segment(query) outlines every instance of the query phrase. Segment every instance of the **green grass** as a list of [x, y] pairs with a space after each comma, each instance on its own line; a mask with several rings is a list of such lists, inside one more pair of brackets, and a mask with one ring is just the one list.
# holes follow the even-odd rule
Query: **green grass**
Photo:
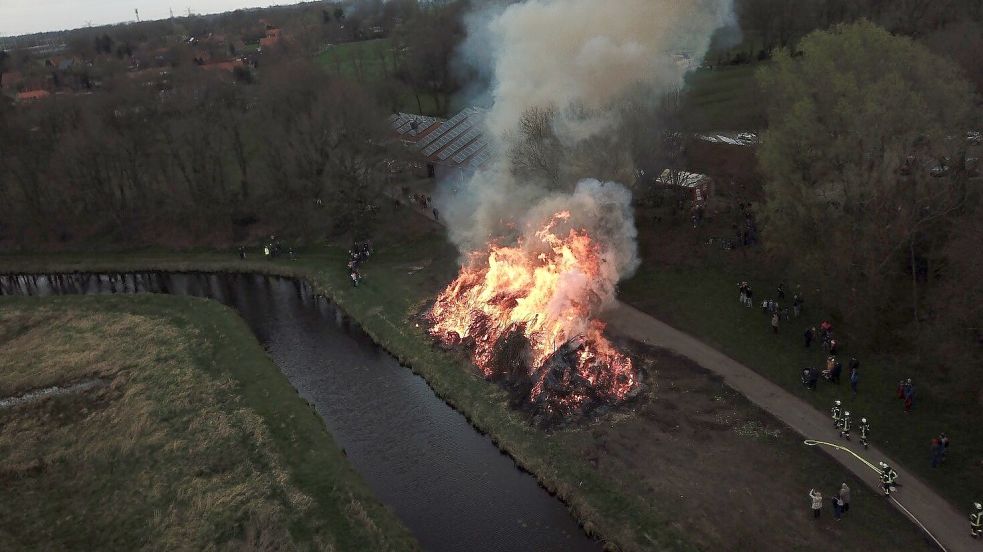
[[376, 81], [381, 80], [395, 73], [394, 57], [392, 49], [392, 41], [388, 37], [370, 40], [345, 43], [327, 46], [317, 57], [318, 62], [337, 74], [360, 81]]
[[111, 382], [105, 389], [0, 411], [0, 472], [7, 476], [1, 510], [5, 548], [82, 548], [86, 549], [189, 548], [259, 549], [263, 547], [343, 550], [416, 549], [413, 538], [373, 496], [329, 436], [321, 419], [296, 393], [236, 314], [217, 303], [195, 298], [142, 295], [125, 297], [0, 298], [0, 388], [6, 393], [95, 375]]
[[[783, 323], [779, 336], [771, 334], [768, 318], [758, 308], [748, 309], [738, 304], [736, 282], [748, 276], [738, 276], [720, 268], [660, 269], [647, 266], [619, 288], [622, 298], [672, 325], [697, 337], [813, 404], [820, 412], [828, 411], [833, 401], [840, 398], [855, 417], [866, 416], [871, 423], [874, 443], [938, 490], [959, 509], [978, 500], [983, 481], [979, 466], [983, 453], [983, 434], [977, 422], [980, 407], [973, 397], [935, 397], [923, 382], [935, 376], [918, 373], [924, 366], [912, 366], [885, 351], [873, 350], [844, 336], [840, 358], [845, 367], [850, 356], [856, 356], [861, 363], [858, 397], [852, 398], [846, 373], [839, 386], [822, 382], [813, 393], [801, 386], [800, 371], [807, 367], [821, 367], [825, 356], [816, 343], [808, 350], [803, 345], [803, 333], [807, 325], [816, 325], [828, 315], [816, 297], [806, 294], [806, 309], [801, 319]], [[954, 442], [942, 467], [930, 468], [930, 439], [946, 431]], [[902, 402], [895, 395], [899, 378], [913, 377], [917, 393], [913, 414], [904, 415]], [[759, 278], [750, 280], [757, 302], [773, 295], [778, 281]]]
[[[387, 81], [393, 81], [397, 66], [397, 61], [390, 37], [337, 44], [328, 46], [317, 56], [317, 61], [333, 74], [362, 83], [368, 86], [377, 86]], [[437, 103], [432, 95], [420, 90], [416, 94], [411, 90], [404, 90], [400, 98], [400, 111], [442, 116], [447, 114], [439, 112]]]
[[699, 69], [687, 75], [683, 91], [683, 119], [688, 128], [693, 131], [710, 130], [739, 130], [756, 129], [762, 126], [760, 98], [757, 93], [754, 74], [758, 64], [727, 66], [715, 69]]
[[[320, 247], [300, 252], [298, 261], [267, 261], [253, 256], [246, 262], [237, 261], [234, 253], [201, 251], [189, 253], [146, 252], [130, 254], [64, 255], [25, 257], [0, 257], [0, 267], [5, 270], [140, 270], [155, 269], [186, 270], [244, 270], [302, 276], [340, 305], [378, 342], [413, 370], [425, 377], [437, 395], [462, 412], [477, 427], [488, 434], [522, 466], [535, 475], [545, 487], [562, 497], [590, 532], [597, 532], [626, 550], [663, 549], [693, 549], [695, 540], [680, 529], [675, 510], [626, 479], [630, 474], [595, 470], [582, 451], [602, 444], [608, 429], [618, 427], [616, 420], [603, 421], [598, 428], [545, 433], [530, 426], [523, 416], [508, 408], [505, 392], [481, 378], [464, 358], [432, 348], [425, 332], [410, 320], [456, 272], [456, 252], [444, 239], [441, 229], [433, 229], [426, 233], [382, 244], [364, 268], [364, 284], [353, 290], [344, 272], [344, 251], [337, 247]], [[852, 546], [889, 547], [887, 538], [912, 529], [907, 522], [878, 502], [876, 519], [894, 528], [886, 535], [861, 529], [846, 529]], [[837, 481], [843, 472], [831, 459], [813, 451], [784, 445], [773, 452], [810, 466], [814, 481]], [[802, 489], [788, 489], [796, 497]]]

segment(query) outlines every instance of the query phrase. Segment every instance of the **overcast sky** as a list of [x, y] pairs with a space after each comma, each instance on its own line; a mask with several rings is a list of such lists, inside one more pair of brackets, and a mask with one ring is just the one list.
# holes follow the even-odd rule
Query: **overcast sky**
[[139, 10], [141, 20], [169, 18], [171, 8], [175, 15], [185, 15], [189, 8], [197, 14], [218, 13], [243, 8], [296, 3], [301, 0], [90, 0], [0, 0], [0, 36], [11, 36], [39, 32], [72, 29], [86, 26], [90, 21], [93, 26], [135, 20], [134, 8]]

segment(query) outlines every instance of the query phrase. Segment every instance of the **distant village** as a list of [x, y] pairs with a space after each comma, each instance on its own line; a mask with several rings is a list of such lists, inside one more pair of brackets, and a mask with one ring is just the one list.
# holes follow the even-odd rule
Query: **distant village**
[[70, 49], [67, 43], [50, 42], [40, 45], [10, 51], [7, 56], [20, 56], [18, 70], [0, 72], [0, 93], [15, 100], [19, 104], [29, 104], [57, 94], [89, 94], [101, 88], [105, 79], [123, 75], [144, 86], [157, 87], [163, 94], [168, 88], [170, 70], [183, 65], [196, 65], [202, 70], [228, 74], [231, 78], [250, 79], [250, 69], [258, 68], [263, 54], [276, 48], [284, 38], [281, 28], [265, 19], [259, 19], [250, 32], [234, 36], [216, 33], [175, 37], [169, 37], [167, 45], [157, 46], [150, 42], [139, 44], [117, 43], [107, 34], [95, 37], [92, 55], [82, 55]]

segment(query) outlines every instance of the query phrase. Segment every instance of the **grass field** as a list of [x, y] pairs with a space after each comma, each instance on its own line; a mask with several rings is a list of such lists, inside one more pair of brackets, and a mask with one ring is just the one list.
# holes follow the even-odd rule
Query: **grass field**
[[757, 129], [763, 126], [762, 107], [756, 88], [754, 73], [759, 64], [728, 66], [712, 69], [699, 69], [687, 75], [683, 92], [683, 115], [684, 123], [690, 131], [720, 130], [740, 130]]
[[[329, 45], [317, 56], [317, 61], [334, 74], [368, 85], [377, 85], [387, 80], [393, 79], [397, 69], [397, 57], [390, 38], [380, 38], [369, 40]], [[421, 90], [415, 95], [410, 88], [402, 92], [400, 110], [408, 112], [442, 116], [446, 113], [438, 113], [437, 105], [432, 95]]]
[[391, 39], [387, 38], [377, 39], [331, 45], [326, 47], [322, 53], [318, 55], [318, 61], [329, 69], [337, 74], [361, 81], [375, 81], [383, 79], [395, 73], [396, 68]]
[[[807, 367], [821, 367], [826, 355], [816, 343], [808, 350], [803, 343], [804, 329], [829, 316], [821, 304], [823, 298], [806, 294], [808, 303], [801, 319], [784, 323], [778, 336], [771, 333], [768, 319], [756, 308], [741, 307], [737, 300], [736, 281], [748, 279], [760, 300], [772, 296], [778, 282], [746, 274], [739, 276], [724, 268], [659, 269], [644, 265], [642, 271], [620, 287], [622, 299], [697, 337], [808, 401], [821, 411], [827, 411], [838, 398], [856, 416], [867, 416], [872, 426], [874, 442], [937, 489], [959, 508], [966, 508], [979, 498], [983, 477], [979, 467], [983, 454], [983, 442], [976, 418], [966, 412], [980, 412], [974, 397], [935, 397], [923, 383], [934, 376], [898, 357], [852, 341], [841, 333], [842, 343], [840, 358], [845, 366], [852, 355], [861, 361], [859, 390], [855, 398], [851, 394], [846, 373], [840, 385], [821, 382], [816, 391], [809, 392], [801, 385], [800, 372]], [[941, 468], [930, 467], [930, 440], [941, 432], [947, 432], [954, 442]], [[899, 378], [913, 377], [917, 392], [913, 414], [904, 415], [902, 403], [895, 394]]]
[[103, 254], [93, 257], [66, 255], [42, 258], [0, 258], [0, 269], [149, 269], [253, 270], [305, 276], [363, 325], [369, 334], [407, 365], [425, 377], [436, 393], [463, 413], [547, 487], [564, 499], [589, 531], [597, 533], [626, 550], [724, 548], [737, 544], [753, 549], [775, 544], [775, 534], [796, 536], [788, 545], [801, 550], [827, 550], [831, 538], [845, 549], [916, 549], [921, 543], [910, 524], [880, 500], [873, 500], [858, 481], [847, 478], [862, 503], [870, 499], [862, 518], [853, 523], [809, 525], [806, 493], [811, 486], [821, 486], [827, 493], [845, 478], [842, 469], [823, 453], [801, 447], [796, 436], [714, 380], [709, 382], [699, 369], [657, 352], [643, 353], [654, 376], [647, 398], [635, 406], [635, 415], [615, 414], [588, 426], [549, 433], [535, 429], [507, 405], [506, 392], [480, 378], [463, 357], [431, 348], [428, 338], [410, 319], [455, 272], [456, 251], [444, 241], [442, 229], [435, 228], [377, 244], [378, 251], [364, 267], [364, 284], [353, 290], [345, 275], [343, 250], [332, 246], [303, 251], [296, 262], [238, 261], [231, 252]]
[[241, 319], [220, 304], [200, 299], [159, 296], [118, 297], [0, 298], [0, 397], [20, 394], [27, 390], [96, 378], [102, 385], [86, 391], [0, 409], [0, 478], [4, 487], [0, 508], [0, 536], [5, 550], [72, 549], [226, 549], [415, 550], [415, 541], [388, 510], [375, 500], [326, 431], [321, 419], [299, 397], [265, 354]]

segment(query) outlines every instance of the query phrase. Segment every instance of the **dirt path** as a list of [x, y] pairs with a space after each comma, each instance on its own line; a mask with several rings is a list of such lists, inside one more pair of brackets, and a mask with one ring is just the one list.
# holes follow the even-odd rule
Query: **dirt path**
[[[744, 395], [751, 401], [807, 438], [847, 446], [873, 464], [884, 460], [898, 471], [899, 491], [893, 495], [896, 501], [891, 503], [908, 517], [912, 517], [946, 550], [953, 552], [977, 550], [979, 544], [969, 536], [968, 513], [960, 512], [911, 473], [872, 445], [866, 452], [854, 442], [848, 443], [840, 439], [827, 414], [818, 411], [807, 403], [752, 370], [696, 339], [630, 306], [620, 303], [604, 315], [611, 330], [648, 344], [666, 348], [692, 360], [723, 377], [727, 385]], [[839, 462], [875, 489], [880, 489], [877, 475], [865, 464], [846, 452], [822, 447]]]

